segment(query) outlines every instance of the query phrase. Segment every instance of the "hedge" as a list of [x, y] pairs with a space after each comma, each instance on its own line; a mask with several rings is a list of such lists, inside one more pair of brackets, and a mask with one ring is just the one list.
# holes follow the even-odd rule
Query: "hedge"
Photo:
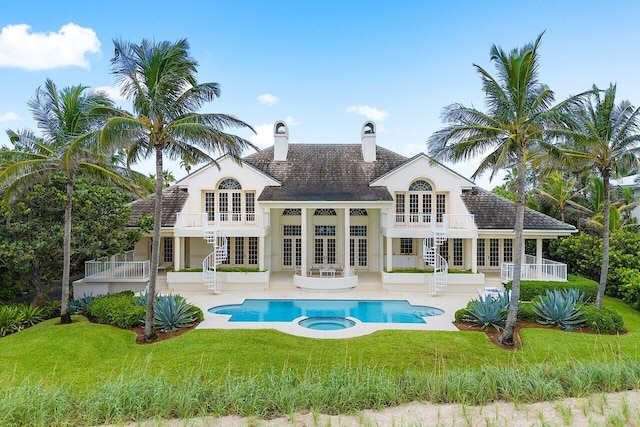
[[[590, 279], [574, 275], [568, 274], [568, 282], [548, 281], [520, 281], [520, 301], [531, 301], [536, 297], [545, 295], [547, 290], [551, 291], [555, 289], [562, 290], [572, 288], [577, 289], [583, 292], [586, 300], [592, 302], [596, 299], [598, 288], [598, 283]], [[510, 290], [513, 283], [509, 282], [505, 285], [505, 289]]]
[[133, 298], [133, 293], [125, 291], [121, 293], [95, 297], [87, 306], [87, 311], [89, 315], [95, 317], [99, 323], [114, 325], [121, 328], [128, 328], [142, 324], [145, 316], [145, 307], [141, 306], [135, 306]]

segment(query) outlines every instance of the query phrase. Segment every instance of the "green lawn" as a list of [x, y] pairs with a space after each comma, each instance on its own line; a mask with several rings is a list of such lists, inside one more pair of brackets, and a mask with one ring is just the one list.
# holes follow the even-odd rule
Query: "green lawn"
[[200, 372], [216, 372], [250, 376], [259, 372], [288, 369], [294, 372], [327, 372], [334, 367], [365, 367], [400, 373], [407, 371], [438, 371], [455, 368], [472, 369], [488, 365], [501, 366], [572, 363], [578, 361], [640, 360], [640, 313], [618, 301], [608, 298], [605, 305], [622, 313], [628, 333], [620, 336], [610, 336], [535, 329], [524, 330], [522, 334], [524, 345], [521, 351], [506, 351], [493, 346], [481, 332], [382, 331], [368, 336], [344, 340], [317, 340], [291, 336], [271, 330], [195, 330], [170, 340], [143, 346], [136, 344], [134, 333], [107, 326], [89, 323], [84, 317], [75, 317], [72, 325], [58, 326], [51, 320], [16, 334], [0, 339], [0, 380], [4, 384], [20, 384], [26, 377], [43, 385], [64, 385], [77, 393], [120, 377], [137, 376], [142, 373], [173, 379], [196, 375]]

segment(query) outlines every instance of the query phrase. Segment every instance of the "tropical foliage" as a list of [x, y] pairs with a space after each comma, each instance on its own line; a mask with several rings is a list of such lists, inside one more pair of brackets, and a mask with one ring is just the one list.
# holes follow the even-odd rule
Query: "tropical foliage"
[[253, 145], [242, 138], [224, 131], [227, 127], [252, 129], [248, 124], [229, 115], [197, 112], [202, 106], [220, 96], [220, 85], [216, 83], [198, 83], [196, 76], [197, 63], [189, 54], [189, 44], [183, 39], [173, 43], [144, 40], [139, 44], [118, 40], [114, 41], [115, 54], [111, 61], [113, 73], [122, 89], [122, 95], [133, 103], [132, 113], [107, 106], [96, 110], [110, 116], [102, 128], [100, 135], [101, 144], [105, 146], [120, 144], [126, 151], [128, 165], [154, 155], [156, 166], [156, 179], [153, 241], [151, 255], [151, 275], [148, 288], [151, 296], [147, 305], [145, 335], [149, 341], [156, 336], [153, 329], [154, 313], [153, 297], [155, 293], [157, 270], [159, 261], [162, 191], [164, 186], [163, 165], [163, 154], [174, 161], [187, 158], [192, 162], [213, 161], [211, 154], [227, 154], [238, 161], [243, 151]]
[[10, 130], [8, 134], [15, 149], [1, 151], [0, 185], [7, 199], [21, 190], [28, 190], [36, 184], [48, 183], [54, 175], [64, 176], [65, 185], [65, 195], [60, 201], [64, 204], [61, 323], [71, 323], [69, 307], [69, 285], [71, 270], [72, 213], [74, 186], [76, 179], [83, 176], [99, 180], [104, 183], [110, 182], [132, 190], [133, 186], [116, 169], [111, 161], [110, 151], [97, 151], [93, 132], [104, 122], [106, 115], [94, 112], [96, 107], [110, 107], [111, 103], [104, 93], [89, 91], [87, 87], [80, 85], [58, 89], [52, 81], [48, 79], [43, 87], [38, 88], [34, 97], [28, 104], [42, 136], [37, 136], [34, 132], [27, 130], [15, 132]]
[[581, 309], [581, 305], [584, 301], [584, 294], [574, 289], [559, 290], [547, 291], [546, 295], [539, 297], [533, 301], [532, 310], [540, 317], [539, 323], [546, 324], [557, 325], [566, 330], [570, 330], [580, 326], [584, 323], [584, 315]]
[[474, 65], [481, 78], [486, 99], [486, 112], [458, 104], [448, 105], [443, 114], [443, 119], [448, 125], [429, 138], [429, 153], [437, 159], [456, 161], [466, 161], [480, 155], [485, 155], [473, 177], [490, 170], [492, 175], [501, 168], [516, 168], [516, 216], [514, 220], [514, 279], [508, 316], [503, 333], [500, 339], [503, 344], [512, 345], [520, 292], [520, 272], [522, 264], [524, 213], [526, 191], [525, 180], [528, 170], [527, 165], [534, 151], [544, 149], [554, 151], [554, 147], [549, 143], [549, 135], [557, 127], [566, 107], [578, 99], [572, 98], [553, 107], [554, 93], [544, 84], [539, 81], [538, 71], [539, 63], [538, 51], [542, 34], [535, 41], [519, 49], [514, 49], [508, 53], [496, 45], [491, 48], [490, 57], [496, 67], [497, 77], [492, 75], [480, 66]]
[[[64, 204], [59, 203], [66, 197], [65, 178], [61, 175], [54, 175], [47, 184], [35, 184], [30, 191], [21, 192], [20, 197], [0, 204], [0, 211], [5, 220], [0, 223], [0, 250], [3, 255], [0, 259], [0, 300], [8, 301], [21, 294], [35, 294], [34, 304], [42, 305], [60, 281], [63, 264]], [[74, 216], [72, 227], [70, 269], [73, 275], [84, 271], [84, 261], [122, 252], [132, 246], [139, 238], [142, 229], [137, 230], [126, 228], [129, 224], [130, 208], [127, 204], [132, 198], [120, 191], [95, 184], [85, 179], [75, 180], [72, 200]]]

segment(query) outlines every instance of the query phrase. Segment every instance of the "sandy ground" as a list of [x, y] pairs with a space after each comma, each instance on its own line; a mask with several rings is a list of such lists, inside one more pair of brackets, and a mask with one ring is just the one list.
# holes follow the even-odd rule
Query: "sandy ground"
[[528, 404], [498, 403], [482, 406], [469, 406], [456, 404], [438, 405], [416, 402], [406, 405], [378, 411], [367, 410], [354, 415], [329, 416], [315, 413], [296, 414], [286, 417], [269, 420], [236, 417], [206, 418], [179, 420], [151, 421], [128, 425], [145, 427], [158, 426], [170, 427], [187, 426], [193, 427], [214, 426], [250, 427], [320, 426], [324, 427], [379, 426], [409, 427], [428, 426], [640, 426], [640, 390], [626, 392], [594, 395], [583, 398], [572, 398], [559, 401]]

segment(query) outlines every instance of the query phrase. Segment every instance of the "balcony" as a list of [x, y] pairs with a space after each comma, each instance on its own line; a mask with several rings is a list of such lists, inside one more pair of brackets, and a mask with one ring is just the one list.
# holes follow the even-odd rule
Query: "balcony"
[[[542, 258], [542, 263], [537, 263], [536, 256], [525, 255], [525, 261], [521, 266], [520, 280], [526, 280], [549, 281], [567, 281], [567, 265], [562, 263]], [[501, 268], [501, 279], [505, 282], [513, 280], [514, 263], [509, 263], [503, 262]]]
[[133, 250], [110, 257], [105, 257], [85, 262], [85, 282], [127, 281], [144, 280], [150, 276], [150, 261], [134, 261], [134, 257]]
[[476, 228], [473, 214], [389, 214], [383, 213], [381, 219], [381, 225], [383, 229], [388, 229], [388, 235], [392, 237], [408, 237], [407, 232], [425, 230], [434, 230], [447, 231], [450, 237], [473, 237], [467, 232], [475, 232]]
[[264, 229], [270, 227], [270, 216], [268, 212], [261, 213], [249, 212], [223, 212], [214, 214], [212, 213], [178, 213], [174, 229], [175, 236], [184, 237], [195, 237], [202, 236], [203, 229], [236, 230], [249, 230]]

